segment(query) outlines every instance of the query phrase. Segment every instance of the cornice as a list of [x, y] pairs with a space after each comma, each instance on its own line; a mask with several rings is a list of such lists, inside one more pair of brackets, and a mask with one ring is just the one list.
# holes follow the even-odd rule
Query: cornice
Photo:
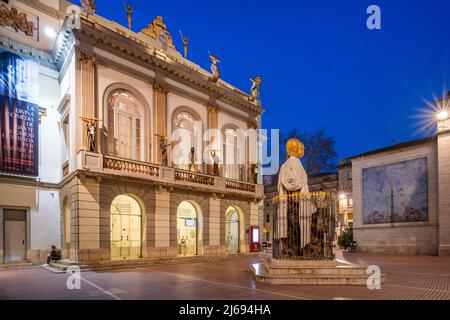
[[75, 41], [73, 33], [67, 26], [67, 17], [58, 35], [55, 46], [52, 53], [53, 58], [59, 70], [61, 70], [66, 60], [69, 55]]
[[37, 49], [25, 44], [9, 38], [3, 35], [0, 35], [0, 48], [2, 48], [9, 51], [28, 58], [36, 62], [37, 63], [53, 70], [58, 70], [57, 66], [54, 62], [52, 55], [41, 50]]

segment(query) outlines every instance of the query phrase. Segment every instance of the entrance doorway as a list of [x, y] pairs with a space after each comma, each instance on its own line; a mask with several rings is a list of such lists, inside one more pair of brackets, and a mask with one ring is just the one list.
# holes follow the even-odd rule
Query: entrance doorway
[[140, 206], [134, 198], [126, 195], [118, 195], [113, 201], [111, 207], [111, 236], [110, 240], [111, 244], [111, 259], [128, 259], [141, 257], [141, 237], [142, 215]]
[[235, 208], [230, 207], [227, 211], [225, 220], [226, 230], [226, 249], [229, 254], [234, 254], [239, 253], [239, 239], [240, 235], [239, 231], [240, 227], [239, 214]]
[[198, 217], [197, 210], [194, 205], [187, 201], [183, 201], [177, 208], [177, 237], [178, 241], [177, 252], [179, 256], [185, 256], [194, 255], [198, 254]]
[[26, 210], [13, 210], [3, 209], [3, 224], [4, 228], [3, 232], [4, 236], [4, 262], [18, 262], [26, 260]]

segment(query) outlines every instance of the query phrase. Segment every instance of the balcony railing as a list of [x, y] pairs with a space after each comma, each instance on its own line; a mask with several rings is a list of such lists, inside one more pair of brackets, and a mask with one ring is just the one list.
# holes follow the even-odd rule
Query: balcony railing
[[187, 182], [214, 186], [214, 177], [198, 173], [186, 171], [184, 171], [176, 169], [175, 172], [175, 180]]
[[103, 163], [104, 169], [108, 169], [116, 171], [132, 173], [141, 174], [154, 177], [159, 177], [159, 167], [145, 163], [140, 162], [131, 160], [125, 160], [112, 157], [104, 155], [104, 159]]
[[225, 183], [225, 185], [227, 189], [231, 189], [250, 192], [255, 192], [256, 188], [255, 189], [255, 184], [252, 184], [234, 180], [226, 180]]
[[144, 162], [126, 159], [94, 152], [89, 152], [82, 150], [78, 158], [80, 162], [75, 167], [82, 168], [93, 173], [103, 173], [146, 179], [169, 186], [177, 186], [185, 188], [193, 188], [197, 187], [208, 190], [214, 193], [237, 193], [242, 195], [260, 198], [264, 197], [264, 189], [263, 185], [257, 184], [219, 175], [213, 175], [166, 166]]

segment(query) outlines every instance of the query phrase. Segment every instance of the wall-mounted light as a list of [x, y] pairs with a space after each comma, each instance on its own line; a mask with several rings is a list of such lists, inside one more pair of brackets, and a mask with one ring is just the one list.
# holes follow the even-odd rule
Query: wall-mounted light
[[56, 30], [51, 27], [47, 26], [44, 30], [45, 31], [45, 35], [49, 38], [54, 39], [58, 34]]
[[341, 200], [345, 200], [347, 196], [346, 193], [342, 192], [340, 192], [339, 195], [339, 199]]

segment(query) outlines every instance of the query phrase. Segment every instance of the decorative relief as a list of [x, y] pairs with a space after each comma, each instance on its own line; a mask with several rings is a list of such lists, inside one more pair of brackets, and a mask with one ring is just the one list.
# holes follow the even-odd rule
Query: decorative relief
[[84, 64], [88, 64], [89, 63], [93, 65], [93, 66], [97, 66], [98, 64], [98, 60], [95, 54], [91, 53], [87, 53], [82, 51], [78, 51], [76, 55], [78, 60], [79, 61]]
[[156, 81], [153, 85], [154, 90], [161, 93], [166, 94], [168, 94], [169, 90], [164, 86], [157, 82]]
[[147, 27], [141, 30], [142, 33], [152, 37], [152, 38], [157, 39], [161, 34], [165, 34], [167, 37], [167, 42], [168, 46], [175, 49], [175, 46], [173, 45], [173, 41], [172, 37], [169, 32], [166, 25], [163, 21], [163, 20], [162, 16], [158, 16], [154, 18], [154, 19], [151, 23], [147, 25]]
[[210, 104], [209, 106], [208, 104], [208, 111], [212, 113], [213, 112], [217, 112], [215, 113], [219, 112], [219, 107], [215, 105]]
[[2, 3], [0, 6], [0, 26], [6, 27], [10, 27], [17, 32], [21, 31], [26, 35], [32, 37], [34, 36], [34, 30], [37, 30], [34, 22], [28, 20], [28, 17], [26, 13], [20, 12], [15, 8], [9, 8], [6, 4]]

